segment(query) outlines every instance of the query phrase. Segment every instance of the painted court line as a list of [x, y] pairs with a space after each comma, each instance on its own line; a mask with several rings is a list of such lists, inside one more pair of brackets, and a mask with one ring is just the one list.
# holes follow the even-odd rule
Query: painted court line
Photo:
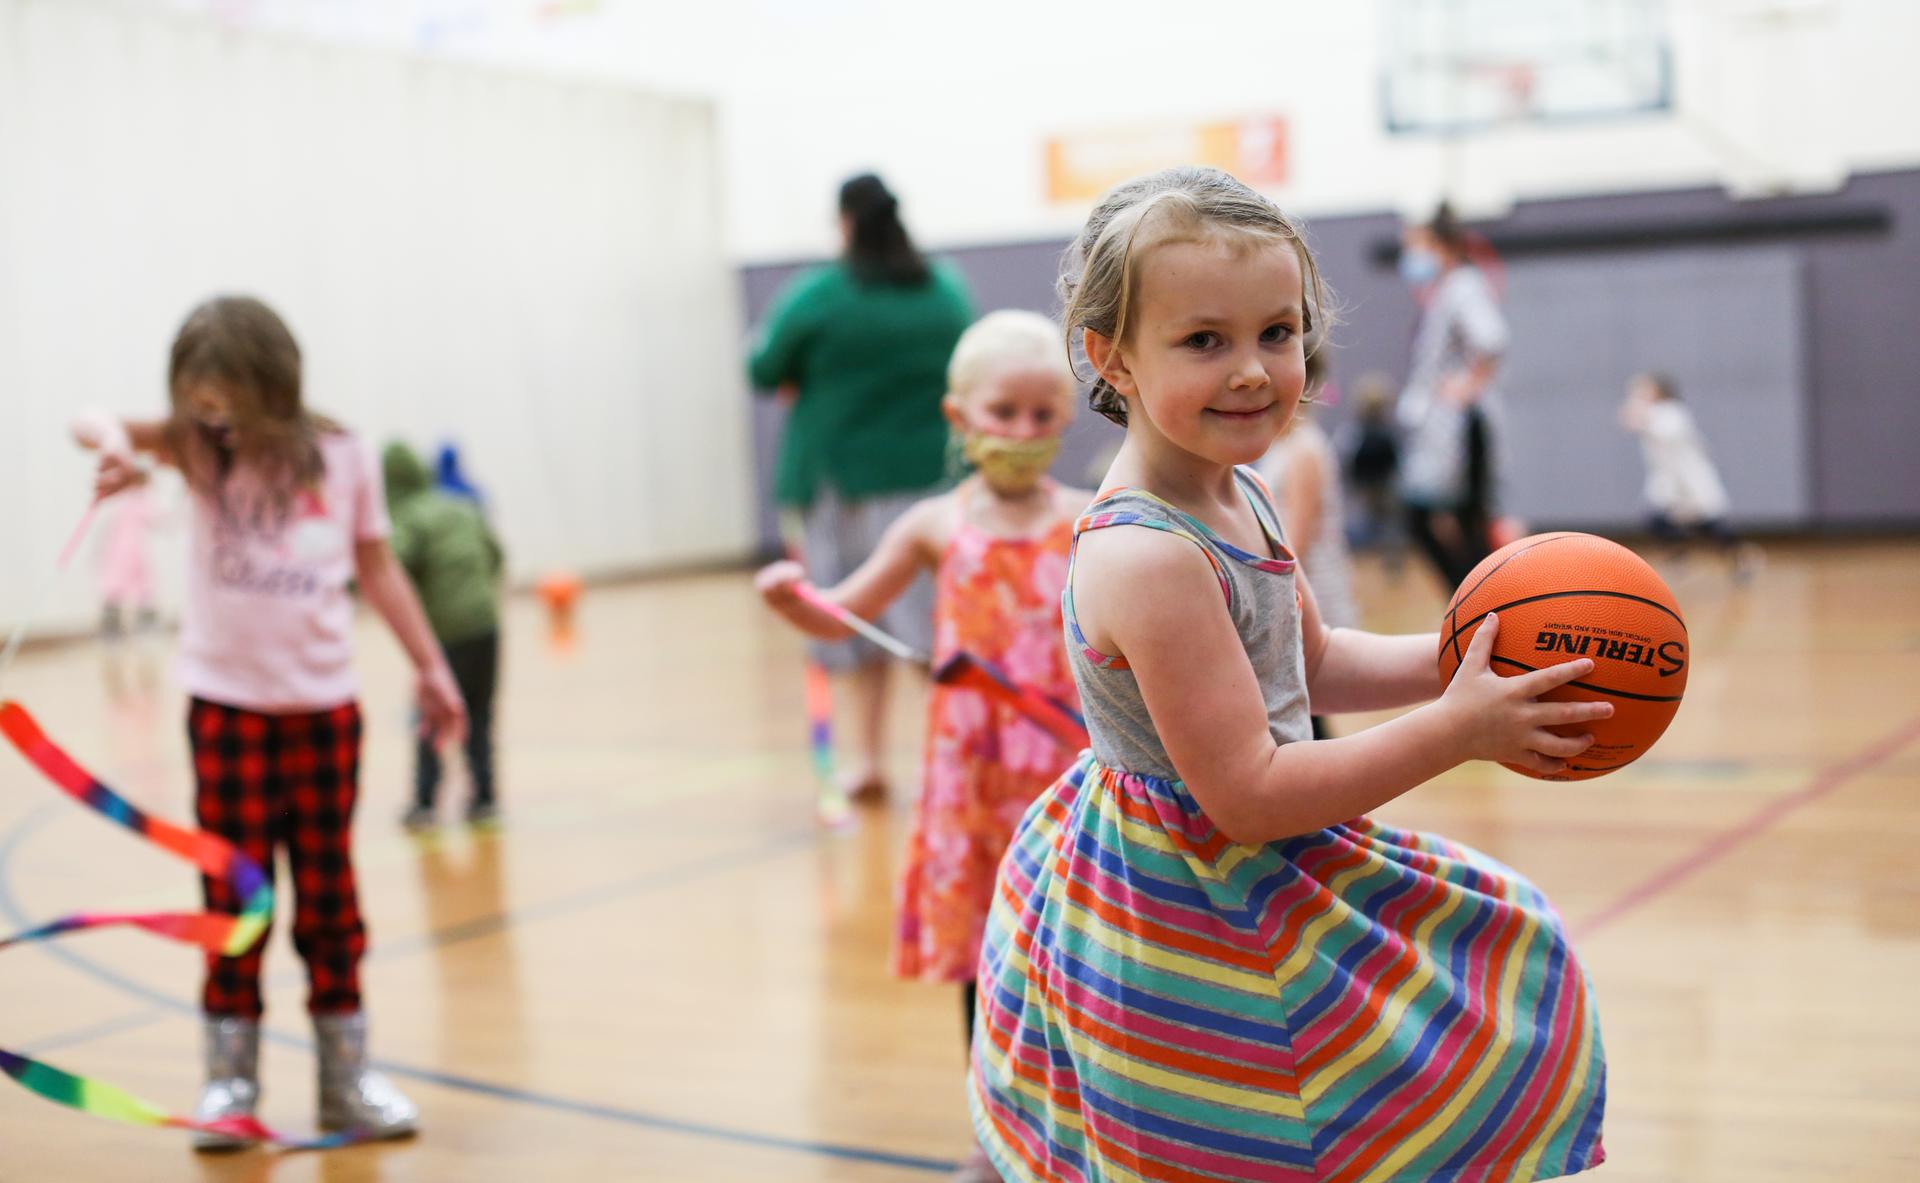
[[[763, 1148], [932, 1173], [950, 1173], [957, 1165], [953, 1161], [834, 1143], [779, 1136], [683, 1120], [486, 1081], [433, 1069], [380, 1060], [375, 1065], [392, 1075], [523, 1106], [658, 1131]], [[38, 950], [62, 960], [85, 975], [150, 1004], [146, 1010], [41, 1041], [39, 1047], [76, 1044], [98, 1036], [146, 1025], [167, 1014], [198, 1015], [198, 1006], [110, 970], [58, 943], [41, 943]], [[0, 912], [13, 927], [24, 928], [32, 925], [13, 893], [10, 870], [19, 848], [58, 813], [50, 802], [32, 812], [0, 841]], [[530, 909], [544, 917], [554, 915], [627, 892], [699, 875], [724, 860], [703, 859], [675, 872], [649, 874], [591, 893], [582, 893]], [[410, 944], [409, 953], [493, 931], [469, 922], [446, 935], [432, 934]], [[311, 1051], [310, 1040], [265, 1027], [262, 1033], [271, 1043]], [[801, 845], [799, 835], [787, 835], [755, 852], [763, 856]], [[498, 927], [510, 927], [517, 917], [507, 916]], [[737, 866], [741, 855], [725, 860]]]
[[[580, 911], [628, 895], [663, 886], [681, 886], [711, 872], [814, 844], [816, 835], [810, 831], [797, 831], [744, 851], [728, 852], [607, 884], [587, 888], [521, 909], [485, 914], [441, 929], [381, 942], [367, 953], [367, 962], [395, 960], [496, 934], [537, 921]], [[151, 1024], [176, 1012], [171, 997], [153, 1008], [49, 1036], [20, 1048], [25, 1054], [38, 1055]], [[63, 812], [50, 804], [41, 806], [20, 823], [0, 851], [0, 868], [8, 867], [15, 848]], [[303, 971], [291, 967], [267, 976], [270, 988], [304, 980]], [[8, 895], [6, 909], [11, 924], [27, 928], [29, 920]], [[105, 972], [82, 958], [62, 956], [63, 960], [100, 978]], [[126, 978], [111, 983], [124, 992], [144, 993], [148, 989]], [[64, 954], [69, 951], [57, 946], [42, 946], [44, 952]]]
[[1797, 810], [1836, 791], [1855, 778], [1889, 759], [1920, 737], [1920, 718], [1914, 718], [1887, 736], [1847, 758], [1820, 771], [1806, 787], [1773, 801], [1743, 822], [1719, 834], [1666, 867], [1661, 869], [1573, 927], [1575, 937], [1591, 937], [1633, 912], [1664, 895], [1772, 827]]
[[63, 1048], [85, 1044], [101, 1038], [149, 1026], [174, 1014], [172, 1009], [154, 1005], [125, 1015], [56, 1034], [37, 1041], [18, 1045], [18, 1050], [29, 1056], [39, 1058]]
[[[1920, 718], [1916, 718], [1861, 751], [1820, 771], [1806, 787], [1776, 800], [1634, 886], [1573, 928], [1577, 937], [1589, 938], [1666, 894], [1767, 831], [1798, 810], [1834, 792], [1894, 756], [1920, 738]], [[490, 1082], [431, 1069], [382, 1061], [379, 1066], [397, 1076], [530, 1107], [654, 1130], [766, 1148], [931, 1172], [953, 1170], [952, 1162], [852, 1146], [776, 1136], [687, 1121]], [[711, 869], [718, 860], [703, 860], [674, 872], [652, 874], [534, 906], [523, 916], [511, 913], [483, 918], [409, 940], [394, 952], [408, 954], [509, 928], [520, 920], [562, 914], [633, 891], [658, 886]], [[196, 1013], [196, 1007], [113, 972], [58, 945], [42, 945], [42, 949], [97, 980], [151, 1003], [149, 1009], [41, 1041], [38, 1050], [73, 1044], [145, 1025], [168, 1013]], [[24, 839], [52, 818], [52, 805], [35, 810], [0, 843], [0, 909], [15, 926], [30, 923], [13, 897], [10, 879], [11, 860]], [[312, 1045], [299, 1037], [268, 1030], [271, 1041], [307, 1050]], [[776, 853], [799, 842], [786, 838], [760, 854]]]

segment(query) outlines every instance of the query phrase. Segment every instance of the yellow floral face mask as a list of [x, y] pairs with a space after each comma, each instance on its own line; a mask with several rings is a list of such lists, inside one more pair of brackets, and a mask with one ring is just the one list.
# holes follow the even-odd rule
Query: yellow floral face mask
[[1018, 495], [1031, 491], [1046, 474], [1058, 453], [1061, 444], [1058, 436], [1021, 440], [975, 432], [966, 437], [964, 455], [995, 491], [1005, 495]]

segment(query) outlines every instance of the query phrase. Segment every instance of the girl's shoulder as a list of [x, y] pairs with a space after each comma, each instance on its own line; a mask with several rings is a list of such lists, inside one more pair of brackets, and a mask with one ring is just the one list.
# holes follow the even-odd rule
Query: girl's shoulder
[[891, 530], [898, 532], [929, 558], [936, 558], [951, 537], [960, 511], [959, 487], [932, 495], [914, 503], [897, 518]]
[[1187, 567], [1196, 563], [1202, 568], [1211, 568], [1215, 561], [1208, 552], [1207, 528], [1168, 502], [1144, 490], [1123, 486], [1105, 488], [1092, 498], [1075, 523], [1081, 564], [1102, 580], [1153, 580], [1166, 574], [1170, 567]]
[[933, 494], [913, 503], [902, 515], [902, 520], [917, 523], [921, 523], [951, 516], [956, 512], [961, 502], [965, 486], [963, 482], [941, 492]]
[[349, 427], [331, 420], [321, 419], [315, 423], [313, 439], [319, 454], [323, 471], [327, 479], [344, 479], [358, 484], [374, 480], [382, 471], [378, 457], [374, 454], [372, 446], [363, 436]]
[[1066, 542], [1093, 497], [1089, 490], [1067, 488], [1050, 482], [1047, 498], [1008, 503], [997, 498], [977, 473], [966, 478], [951, 494], [949, 521], [955, 530], [970, 529], [997, 541], [1026, 544]]
[[328, 455], [351, 455], [358, 459], [372, 457], [371, 446], [360, 434], [349, 427], [329, 419], [319, 418], [314, 421], [312, 439], [322, 452]]
[[1100, 654], [1122, 658], [1138, 643], [1158, 643], [1191, 627], [1196, 614], [1223, 611], [1221, 572], [1197, 535], [1160, 529], [1092, 528], [1079, 532], [1069, 580], [1073, 612], [1084, 643]]

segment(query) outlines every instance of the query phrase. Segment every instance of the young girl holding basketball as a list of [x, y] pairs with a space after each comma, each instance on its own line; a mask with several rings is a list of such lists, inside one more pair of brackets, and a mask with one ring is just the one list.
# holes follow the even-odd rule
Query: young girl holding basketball
[[[191, 705], [188, 719], [199, 826], [228, 840], [273, 876], [276, 849], [286, 848], [294, 884], [293, 942], [307, 966], [319, 1064], [319, 1125], [390, 1138], [416, 1129], [417, 1109], [385, 1076], [369, 1067], [358, 969], [367, 942], [357, 900], [349, 830], [357, 796], [361, 725], [351, 664], [351, 579], [392, 629], [418, 669], [418, 708], [429, 732], [456, 738], [466, 722], [462, 700], [410, 584], [387, 547], [388, 526], [378, 465], [355, 435], [303, 407], [300, 351], [275, 312], [252, 298], [220, 297], [195, 308], [175, 337], [169, 372], [171, 415], [163, 421], [125, 423], [97, 416], [75, 426], [79, 441], [102, 452], [96, 492], [107, 496], [144, 479], [131, 454], [140, 450], [181, 469], [191, 492], [190, 559], [178, 665]], [[209, 956], [203, 997], [208, 1081], [193, 1115], [202, 1122], [251, 1115], [257, 1102], [263, 937], [250, 951], [236, 958]], [[236, 912], [241, 904], [224, 881], [205, 879], [209, 910]], [[233, 1148], [242, 1143], [223, 1135], [196, 1133], [200, 1149]]]
[[[1489, 617], [1449, 686], [1436, 672], [1436, 636], [1385, 636], [1324, 627], [1262, 486], [1249, 471], [1295, 413], [1307, 357], [1327, 332], [1326, 294], [1297, 226], [1270, 202], [1218, 170], [1190, 168], [1135, 179], [1102, 199], [1072, 251], [1075, 272], [1063, 281], [1067, 323], [1098, 375], [1092, 405], [1127, 428], [1103, 491], [1079, 522], [1064, 600], [1069, 656], [1087, 714], [1092, 747], [1028, 812], [1001, 867], [983, 946], [970, 1089], [977, 1135], [1007, 1180], [1531, 1180], [1578, 1172], [1599, 1163], [1604, 1067], [1589, 985], [1547, 900], [1510, 869], [1448, 840], [1380, 825], [1365, 813], [1467, 759], [1503, 760], [1550, 772], [1590, 742], [1546, 730], [1606, 717], [1607, 704], [1536, 701], [1592, 666], [1581, 660], [1506, 679], [1487, 666], [1496, 622]], [[1439, 699], [1347, 739], [1309, 740], [1308, 713], [1373, 710]]]
[[[950, 361], [945, 413], [977, 471], [950, 492], [921, 501], [893, 524], [870, 559], [822, 596], [861, 617], [874, 618], [925, 569], [936, 573], [934, 667], [961, 651], [994, 663], [1016, 682], [1071, 704], [1076, 696], [1060, 638], [1060, 602], [1072, 522], [1091, 494], [1058, 485], [1045, 475], [1071, 417], [1075, 385], [1053, 322], [1034, 313], [1000, 310], [981, 319], [962, 334]], [[1031, 802], [1071, 761], [1074, 754], [1021, 714], [964, 687], [934, 685], [929, 698], [924, 780], [899, 885], [894, 970], [900, 977], [961, 983], [967, 1032], [973, 1031], [974, 983], [982, 930], [996, 869], [1015, 826]], [[763, 570], [757, 582], [768, 603], [796, 625], [823, 640], [844, 638], [847, 628], [795, 594], [805, 572], [797, 563], [778, 562]], [[987, 1179], [984, 1162], [973, 1162], [961, 1177]]]

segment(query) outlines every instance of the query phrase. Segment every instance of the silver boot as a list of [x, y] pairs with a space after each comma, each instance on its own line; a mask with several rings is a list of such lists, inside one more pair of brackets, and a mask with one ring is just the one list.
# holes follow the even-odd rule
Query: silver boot
[[366, 1046], [367, 1020], [362, 1012], [313, 1016], [319, 1067], [318, 1125], [325, 1131], [354, 1130], [376, 1139], [405, 1137], [418, 1131], [418, 1109], [386, 1076], [368, 1065]]
[[[257, 1070], [260, 1025], [256, 1020], [208, 1015], [203, 1018], [207, 1080], [192, 1114], [195, 1120], [206, 1122], [254, 1115], [259, 1093]], [[251, 1145], [249, 1139], [197, 1130], [192, 1133], [192, 1147], [201, 1151], [236, 1150]]]

